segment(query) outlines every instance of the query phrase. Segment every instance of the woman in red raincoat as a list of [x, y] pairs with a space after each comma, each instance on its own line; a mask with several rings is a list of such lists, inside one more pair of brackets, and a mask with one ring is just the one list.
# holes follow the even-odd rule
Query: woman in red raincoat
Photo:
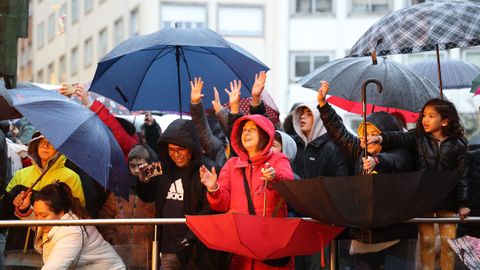
[[[273, 181], [288, 180], [295, 179], [288, 158], [282, 153], [275, 153], [270, 150], [274, 139], [274, 126], [267, 118], [261, 115], [246, 115], [235, 121], [231, 135], [231, 144], [238, 156], [228, 160], [222, 169], [218, 177], [214, 168], [210, 171], [203, 166], [200, 170], [201, 181], [208, 188], [207, 197], [211, 208], [216, 211], [272, 216], [287, 217], [286, 205], [277, 192], [268, 184]], [[229, 269], [293, 269], [293, 260], [289, 261], [285, 266], [279, 267], [272, 266], [260, 261], [240, 256], [234, 255]], [[246, 191], [245, 180], [247, 183], [253, 207], [249, 207]]]

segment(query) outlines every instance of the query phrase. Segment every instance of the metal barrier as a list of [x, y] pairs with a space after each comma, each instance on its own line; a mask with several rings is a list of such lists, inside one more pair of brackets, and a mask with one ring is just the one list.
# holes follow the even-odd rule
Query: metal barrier
[[[0, 227], [20, 227], [43, 226], [83, 226], [106, 225], [155, 225], [155, 232], [152, 250], [152, 269], [158, 269], [158, 242], [156, 238], [157, 225], [182, 224], [186, 222], [186, 218], [144, 218], [140, 219], [89, 219], [67, 220], [0, 220]], [[480, 223], [480, 217], [470, 217], [463, 219], [456, 217], [450, 218], [415, 218], [404, 222], [407, 223]], [[335, 270], [336, 266], [335, 263], [337, 255], [334, 248], [331, 248], [330, 257], [330, 269]], [[310, 218], [302, 218], [311, 221], [315, 221], [314, 219]], [[332, 247], [336, 246], [335, 240], [334, 242], [333, 240]]]

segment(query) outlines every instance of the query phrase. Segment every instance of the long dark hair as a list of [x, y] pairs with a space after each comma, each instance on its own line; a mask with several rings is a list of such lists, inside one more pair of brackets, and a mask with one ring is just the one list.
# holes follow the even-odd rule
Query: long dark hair
[[79, 199], [73, 196], [70, 187], [66, 184], [58, 181], [54, 183], [46, 186], [39, 191], [34, 195], [33, 202], [40, 200], [45, 202], [53, 213], [58, 214], [61, 212], [66, 213], [71, 212], [81, 219], [89, 218], [87, 211], [82, 207]]
[[462, 127], [458, 113], [454, 104], [448, 101], [436, 98], [428, 101], [423, 107], [421, 111], [418, 119], [416, 123], [416, 129], [417, 133], [426, 134], [422, 122], [424, 111], [427, 106], [432, 106], [442, 119], [448, 119], [448, 124], [442, 128], [442, 134], [447, 137], [453, 137], [462, 138], [464, 135], [464, 128]]

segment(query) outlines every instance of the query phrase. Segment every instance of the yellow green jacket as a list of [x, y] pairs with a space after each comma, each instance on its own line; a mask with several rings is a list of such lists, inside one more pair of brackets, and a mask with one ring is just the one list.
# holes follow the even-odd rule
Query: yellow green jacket
[[[85, 197], [80, 177], [73, 171], [65, 166], [66, 156], [61, 155], [39, 182], [33, 189], [37, 191], [48, 185], [53, 183], [57, 179], [67, 184], [71, 188], [73, 196], [79, 199], [83, 207], [85, 207]], [[40, 175], [42, 173], [42, 169], [38, 165], [34, 158], [33, 161], [33, 165], [22, 169], [17, 172], [7, 186], [5, 191], [10, 192], [15, 186], [20, 185], [30, 187]], [[53, 158], [49, 161], [50, 163]]]

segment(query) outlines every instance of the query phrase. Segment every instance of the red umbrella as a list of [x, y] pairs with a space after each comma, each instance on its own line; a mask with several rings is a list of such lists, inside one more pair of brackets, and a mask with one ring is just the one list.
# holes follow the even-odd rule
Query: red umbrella
[[186, 216], [186, 224], [205, 245], [210, 248], [229, 252], [258, 260], [274, 259], [283, 257], [312, 254], [321, 251], [323, 252], [323, 247], [338, 235], [345, 228], [322, 224], [297, 218], [264, 217], [252, 215], [233, 213], [226, 213], [228, 214]]
[[[357, 114], [362, 114], [362, 102], [356, 102], [344, 99], [340, 97], [336, 96], [330, 96], [327, 100], [329, 103], [339, 107], [349, 112]], [[393, 108], [385, 107], [369, 104], [367, 104], [367, 114], [374, 112], [384, 111], [389, 113], [396, 112], [401, 113], [405, 118], [407, 122], [412, 123], [416, 122], [419, 116], [419, 113], [410, 112], [410, 111]]]

